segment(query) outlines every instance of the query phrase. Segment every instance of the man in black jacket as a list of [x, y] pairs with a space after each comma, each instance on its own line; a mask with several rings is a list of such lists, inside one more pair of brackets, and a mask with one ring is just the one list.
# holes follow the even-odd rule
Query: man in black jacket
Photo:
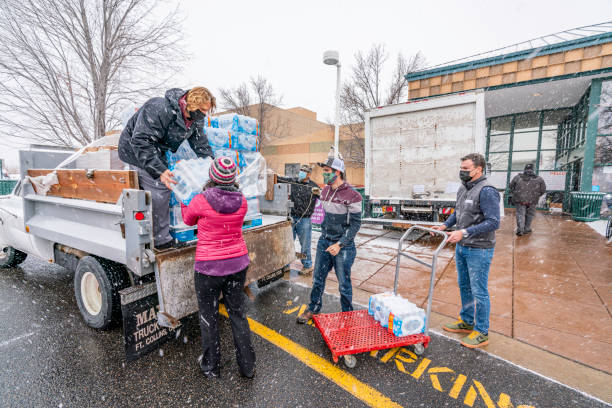
[[167, 91], [164, 98], [159, 97], [150, 99], [130, 118], [120, 137], [118, 148], [118, 155], [121, 160], [138, 171], [140, 189], [151, 191], [152, 196], [153, 228], [155, 247], [159, 249], [172, 247], [172, 239], [169, 232], [169, 204], [172, 186], [177, 183], [168, 167], [166, 156], [166, 151], [176, 152], [182, 141], [187, 140], [196, 155], [201, 158], [213, 157], [212, 150], [202, 129], [206, 113], [215, 107], [215, 99], [207, 88], [197, 87], [187, 91], [175, 88]]
[[318, 185], [310, 179], [312, 168], [307, 165], [302, 165], [298, 177], [294, 178], [278, 177], [278, 182], [291, 183], [291, 191], [290, 198], [293, 204], [291, 211], [293, 232], [294, 241], [297, 235], [299, 240], [303, 257], [301, 260], [303, 267], [299, 273], [303, 275], [307, 275], [311, 273], [313, 269], [312, 265], [311, 248], [311, 234], [312, 230], [311, 217], [314, 211], [316, 201], [320, 193]]
[[546, 193], [546, 185], [543, 179], [535, 174], [533, 164], [527, 164], [522, 174], [516, 175], [510, 183], [509, 194], [511, 198], [511, 202], [516, 206], [516, 211], [517, 229], [516, 234], [520, 236], [531, 233], [531, 224], [535, 215], [536, 207], [540, 197]]

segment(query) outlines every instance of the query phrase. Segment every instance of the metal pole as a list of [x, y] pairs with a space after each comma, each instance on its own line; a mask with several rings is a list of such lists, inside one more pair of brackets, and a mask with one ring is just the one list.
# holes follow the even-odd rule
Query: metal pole
[[338, 154], [339, 150], [339, 124], [340, 120], [339, 116], [340, 108], [340, 98], [341, 76], [341, 65], [339, 62], [336, 64], [337, 68], [337, 73], [336, 96], [336, 103], [335, 122], [335, 126], [334, 143], [335, 153]]

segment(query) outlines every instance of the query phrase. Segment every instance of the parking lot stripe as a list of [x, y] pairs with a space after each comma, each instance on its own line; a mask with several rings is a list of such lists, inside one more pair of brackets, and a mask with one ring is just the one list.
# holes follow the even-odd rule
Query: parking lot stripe
[[[312, 369], [335, 383], [339, 386], [371, 407], [380, 408], [396, 408], [402, 407], [372, 387], [362, 382], [355, 377], [307, 349], [275, 331], [248, 317], [248, 319], [251, 331], [288, 353]], [[226, 317], [228, 316], [225, 307], [221, 304], [219, 309], [220, 313]]]

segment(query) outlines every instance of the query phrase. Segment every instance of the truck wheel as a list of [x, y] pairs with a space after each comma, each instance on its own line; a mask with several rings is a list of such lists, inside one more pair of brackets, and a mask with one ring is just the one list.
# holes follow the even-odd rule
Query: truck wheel
[[103, 330], [108, 329], [119, 316], [120, 310], [120, 300], [119, 291], [129, 285], [129, 278], [124, 267], [108, 261], [90, 256], [82, 257], [76, 267], [74, 279], [75, 298], [82, 317], [90, 327]]
[[6, 246], [0, 250], [0, 268], [11, 268], [16, 266], [24, 262], [27, 257], [27, 253], [22, 252], [10, 246]]

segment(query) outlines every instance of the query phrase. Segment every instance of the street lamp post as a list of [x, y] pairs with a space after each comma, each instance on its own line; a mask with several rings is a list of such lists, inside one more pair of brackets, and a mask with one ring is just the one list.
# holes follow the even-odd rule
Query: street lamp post
[[339, 152], [339, 126], [340, 118], [339, 120], [340, 98], [341, 74], [341, 65], [339, 59], [339, 55], [338, 51], [333, 50], [329, 50], [324, 52], [323, 59], [324, 64], [329, 65], [335, 65], [337, 68], [336, 98], [335, 122], [334, 143], [334, 151], [337, 156]]

